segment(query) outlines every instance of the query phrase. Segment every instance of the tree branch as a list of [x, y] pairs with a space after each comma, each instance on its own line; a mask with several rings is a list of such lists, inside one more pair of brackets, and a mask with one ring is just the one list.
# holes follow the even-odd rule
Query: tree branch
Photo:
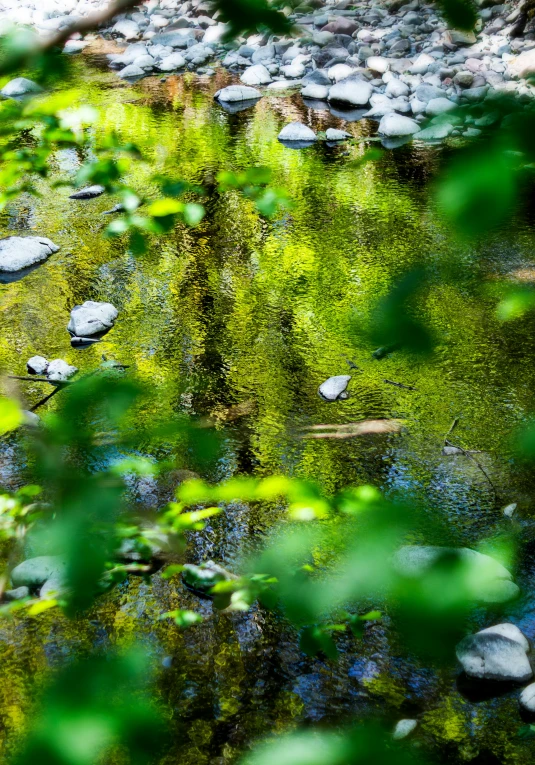
[[73, 34], [79, 33], [83, 34], [93, 30], [110, 20], [115, 16], [129, 9], [141, 4], [144, 0], [113, 0], [107, 7], [100, 11], [83, 18], [62, 30], [58, 31], [54, 36], [44, 42], [40, 52], [44, 52], [63, 45]]

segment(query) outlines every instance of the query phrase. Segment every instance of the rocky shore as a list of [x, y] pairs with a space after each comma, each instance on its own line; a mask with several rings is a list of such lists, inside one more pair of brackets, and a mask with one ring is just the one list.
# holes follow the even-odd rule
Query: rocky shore
[[[379, 121], [379, 132], [385, 139], [409, 139], [440, 140], [452, 135], [475, 136], [498, 119], [491, 102], [504, 93], [512, 93], [529, 105], [534, 91], [525, 78], [535, 67], [535, 34], [528, 32], [521, 40], [510, 36], [519, 11], [511, 5], [484, 0], [476, 30], [468, 33], [449, 29], [437, 10], [416, 0], [379, 3], [367, 0], [356, 7], [347, 0], [329, 4], [315, 0], [284, 10], [295, 24], [296, 35], [287, 39], [267, 34], [225, 42], [226, 26], [206, 0], [150, 0], [130, 13], [117, 17], [111, 25], [98, 31], [103, 38], [115, 40], [125, 49], [109, 56], [110, 66], [125, 80], [195, 71], [199, 75], [211, 76], [220, 64], [236, 77], [236, 85], [263, 89], [250, 96], [251, 91], [234, 91], [233, 103], [252, 100], [272, 91], [298, 90], [311, 108], [324, 108], [327, 101], [346, 111], [348, 122], [364, 117]], [[30, 0], [3, 0], [0, 4], [0, 20], [32, 26], [44, 38], [105, 4], [98, 0], [50, 0], [45, 4]], [[71, 39], [64, 49], [69, 53], [81, 52], [89, 40]], [[464, 117], [458, 107], [483, 104], [480, 115], [472, 107]]]

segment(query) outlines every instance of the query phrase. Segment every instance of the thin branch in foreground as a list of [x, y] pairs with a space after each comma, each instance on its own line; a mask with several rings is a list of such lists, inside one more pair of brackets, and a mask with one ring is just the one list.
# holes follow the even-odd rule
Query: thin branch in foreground
[[454, 444], [445, 438], [445, 444], [452, 447], [457, 448], [466, 456], [472, 460], [483, 474], [491, 487], [494, 495], [495, 501], [498, 502], [498, 494], [496, 489], [494, 485], [487, 472], [479, 462], [473, 455], [472, 453], [466, 450], [459, 446]]

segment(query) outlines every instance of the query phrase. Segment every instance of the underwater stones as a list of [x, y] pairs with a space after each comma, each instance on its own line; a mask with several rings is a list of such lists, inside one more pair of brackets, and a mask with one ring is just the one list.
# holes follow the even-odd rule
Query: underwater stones
[[420, 129], [418, 124], [410, 118], [393, 112], [389, 112], [382, 117], [379, 125], [378, 132], [387, 137], [398, 137], [409, 136], [419, 132]]
[[69, 364], [61, 359], [56, 359], [49, 362], [47, 367], [46, 374], [48, 380], [59, 382], [64, 382], [77, 373], [78, 368]]
[[118, 311], [112, 304], [103, 302], [86, 301], [83, 305], [75, 306], [71, 312], [71, 317], [67, 328], [70, 333], [80, 338], [91, 337], [105, 332], [112, 328], [118, 315]]
[[219, 582], [236, 580], [239, 578], [211, 560], [198, 565], [190, 564], [184, 564], [182, 572], [182, 579], [186, 587], [198, 594], [204, 596], [210, 596], [210, 590]]
[[105, 187], [98, 185], [94, 185], [89, 187], [86, 187], [76, 192], [69, 196], [70, 199], [79, 200], [85, 200], [92, 199], [96, 198], [101, 195], [105, 192]]
[[233, 85], [224, 88], [216, 92], [214, 98], [221, 102], [231, 103], [253, 101], [262, 98], [262, 93], [254, 87], [241, 86], [237, 85]]
[[339, 400], [344, 400], [348, 398], [347, 387], [351, 379], [351, 375], [337, 375], [329, 378], [319, 386], [318, 393], [320, 397], [326, 401], [331, 402]]
[[522, 640], [514, 639], [515, 633], [511, 628], [515, 625], [498, 625], [498, 627], [507, 627], [501, 632], [491, 628], [466, 637], [456, 646], [456, 656], [466, 674], [471, 677], [486, 680], [516, 682], [525, 682], [533, 677], [533, 672], [526, 651], [524, 636], [520, 633]]
[[278, 135], [278, 140], [282, 142], [295, 143], [293, 142], [305, 144], [315, 142], [317, 137], [313, 130], [297, 120], [285, 126]]
[[346, 78], [332, 86], [329, 93], [329, 101], [345, 104], [349, 104], [353, 106], [363, 106], [368, 104], [373, 91], [371, 85], [363, 80], [359, 79]]
[[48, 366], [48, 362], [46, 358], [37, 355], [37, 356], [32, 357], [28, 360], [26, 365], [28, 373], [34, 375], [43, 375], [46, 373]]
[[525, 687], [520, 695], [519, 699], [519, 703], [522, 709], [527, 712], [531, 714], [535, 714], [535, 683], [532, 683]]
[[5, 98], [19, 98], [28, 95], [34, 95], [43, 92], [41, 87], [33, 81], [23, 77], [19, 77], [8, 82], [0, 92]]
[[500, 603], [508, 601], [518, 596], [520, 590], [512, 580], [512, 574], [501, 564], [493, 558], [468, 548], [451, 548], [435, 546], [409, 546], [401, 547], [394, 556], [393, 561], [394, 568], [400, 575], [412, 578], [425, 576], [428, 571], [442, 559], [451, 558], [456, 558], [460, 566], [460, 582], [463, 586], [466, 599], [488, 603]]
[[52, 254], [58, 251], [60, 248], [47, 238], [34, 236], [28, 237], [11, 236], [0, 240], [0, 271], [9, 272], [16, 272], [34, 265], [46, 259]]
[[395, 726], [392, 736], [394, 740], [400, 740], [405, 738], [411, 734], [417, 726], [417, 721], [413, 719], [403, 719], [399, 720]]
[[61, 556], [39, 556], [37, 557], [28, 559], [14, 568], [11, 573], [11, 581], [14, 588], [25, 586], [31, 591], [40, 590], [40, 597], [46, 597], [53, 592], [59, 592], [65, 587], [66, 571], [66, 562]]

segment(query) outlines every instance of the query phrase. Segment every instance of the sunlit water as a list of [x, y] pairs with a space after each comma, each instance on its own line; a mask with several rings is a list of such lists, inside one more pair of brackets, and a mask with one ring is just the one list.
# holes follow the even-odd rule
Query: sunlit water
[[[62, 249], [21, 280], [0, 286], [0, 369], [23, 375], [27, 358], [36, 354], [67, 359], [83, 372], [96, 368], [103, 354], [133, 367], [148, 386], [158, 390], [158, 405], [137, 413], [141, 425], [182, 412], [215, 418], [220, 424], [222, 457], [204, 476], [217, 481], [235, 474], [283, 472], [319, 481], [328, 492], [365, 482], [424, 503], [430, 516], [442, 520], [453, 541], [472, 546], [511, 527], [500, 507], [516, 500], [520, 509], [515, 528], [528, 539], [531, 509], [530, 477], [512, 458], [511, 434], [532, 412], [534, 333], [531, 319], [502, 326], [494, 316], [496, 278], [532, 266], [535, 241], [527, 214], [477, 244], [455, 240], [433, 205], [432, 186], [443, 159], [440, 149], [416, 145], [385, 152], [381, 159], [361, 166], [356, 162], [373, 143], [374, 122], [346, 122], [326, 110], [311, 110], [297, 96], [269, 95], [251, 109], [230, 115], [213, 102], [212, 94], [229, 80], [224, 71], [212, 79], [170, 77], [164, 85], [155, 77], [130, 88], [105, 69], [78, 61], [70, 85], [81, 88], [81, 101], [100, 108], [103, 127], [138, 145], [147, 161], [136, 164], [128, 181], [148, 198], [157, 192], [148, 179], [155, 170], [205, 187], [207, 216], [196, 230], [178, 226], [170, 235], [151, 241], [147, 255], [132, 256], [123, 240], [101, 238], [109, 219], [102, 216], [117, 200], [71, 201], [69, 188], [40, 183], [41, 199], [23, 198], [1, 214], [1, 236], [36, 233], [52, 238]], [[68, 622], [51, 613], [31, 622], [20, 620], [0, 631], [0, 735], [9, 749], [47, 672], [82, 648], [124, 645], [138, 635], [161, 666], [161, 698], [170, 705], [174, 746], [161, 763], [226, 763], [257, 737], [304, 723], [337, 723], [380, 713], [390, 720], [419, 715], [418, 739], [449, 761], [528, 761], [531, 744], [515, 738], [521, 722], [515, 693], [475, 703], [458, 694], [453, 668], [436, 672], [405, 658], [383, 624], [371, 625], [361, 642], [343, 637], [339, 664], [304, 657], [294, 634], [258, 608], [245, 615], [212, 614], [212, 604], [154, 575], [150, 586], [135, 578], [100, 600], [89, 621]], [[419, 262], [445, 264], [454, 253], [462, 275], [455, 285], [439, 281], [419, 299], [417, 310], [433, 329], [437, 343], [433, 357], [422, 359], [398, 353], [376, 362], [362, 329], [371, 306], [406, 268]], [[277, 513], [235, 504], [190, 543], [191, 560], [213, 557], [232, 568], [269, 528]], [[219, 170], [235, 170], [265, 164], [294, 201], [293, 209], [267, 221], [238, 192], [218, 193], [215, 179]], [[89, 299], [110, 301], [119, 309], [119, 320], [103, 342], [84, 351], [71, 349], [66, 327], [72, 306]], [[303, 431], [312, 425], [394, 417], [406, 421], [403, 434], [344, 440], [303, 440]], [[293, 151], [277, 142], [278, 131], [291, 119], [300, 119], [318, 130], [344, 126], [357, 140], [354, 144]], [[535, 606], [530, 559], [525, 555], [516, 572], [525, 596], [505, 614], [535, 639]], [[476, 450], [498, 493], [498, 499], [480, 470], [463, 455], [446, 458], [441, 453], [444, 435], [457, 416], [456, 443]], [[10, 489], [23, 480], [23, 464], [12, 439], [1, 447], [0, 482]], [[328, 405], [317, 396], [318, 385], [331, 375], [352, 373], [349, 400]], [[208, 617], [203, 625], [183, 633], [157, 616], [176, 607], [194, 608]], [[51, 181], [72, 179], [85, 157], [70, 149], [56, 155]], [[200, 470], [191, 458], [147, 445], [146, 454], [176, 459], [179, 468]], [[44, 393], [36, 382], [21, 391], [32, 406]], [[158, 500], [148, 485], [133, 491], [142, 504]], [[415, 387], [411, 391], [385, 383], [384, 379]], [[498, 617], [482, 613], [477, 617], [482, 625]]]

